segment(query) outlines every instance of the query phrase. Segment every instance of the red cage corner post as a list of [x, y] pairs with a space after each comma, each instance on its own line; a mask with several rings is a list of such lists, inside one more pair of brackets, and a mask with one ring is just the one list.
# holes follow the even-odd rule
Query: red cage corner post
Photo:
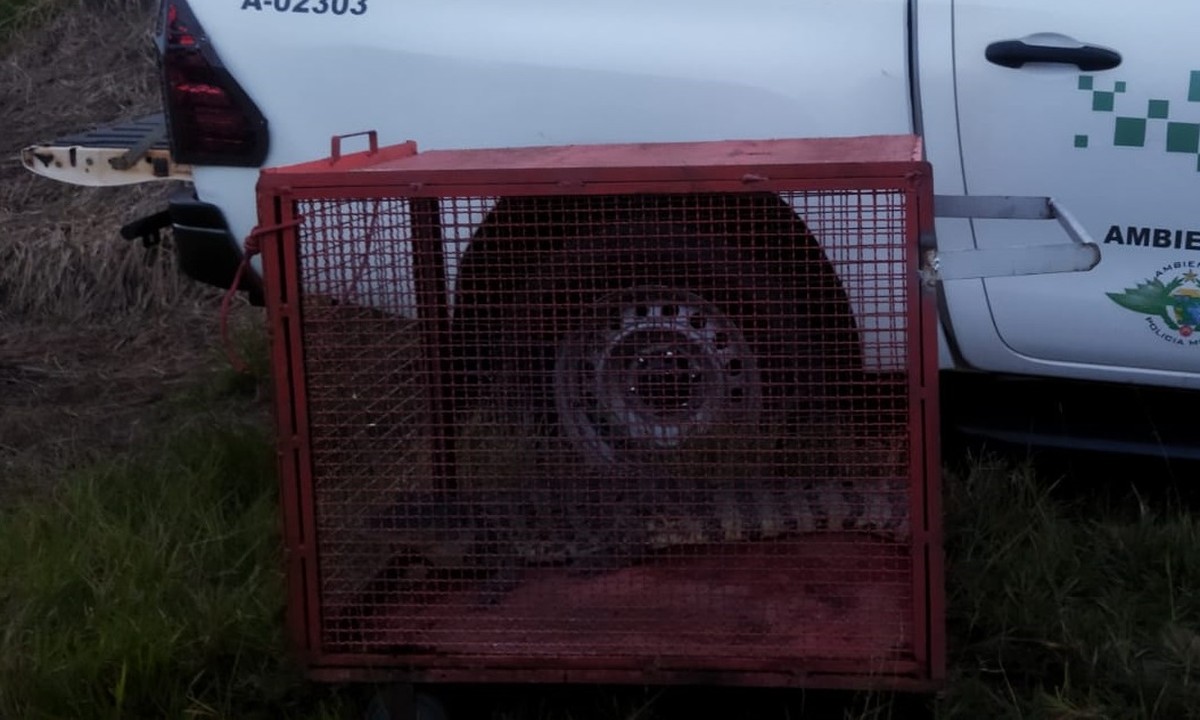
[[931, 171], [914, 136], [419, 152], [410, 143], [264, 172], [258, 189], [265, 272], [277, 389], [282, 493], [288, 562], [290, 634], [313, 678], [342, 680], [706, 683], [858, 688], [934, 689], [944, 676], [934, 292], [921, 284], [918, 239], [931, 229]]

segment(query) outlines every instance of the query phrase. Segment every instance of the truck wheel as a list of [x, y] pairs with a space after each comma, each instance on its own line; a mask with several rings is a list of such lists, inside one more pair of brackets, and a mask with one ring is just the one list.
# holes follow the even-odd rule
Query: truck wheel
[[504, 405], [518, 424], [548, 428], [571, 443], [589, 464], [603, 466], [638, 464], [674, 453], [692, 440], [733, 426], [740, 435], [759, 425], [794, 426], [821, 409], [828, 389], [860, 366], [856, 327], [846, 294], [819, 244], [788, 204], [772, 193], [502, 199], [477, 231], [460, 267], [451, 339], [460, 401]]
[[414, 692], [412, 688], [399, 685], [395, 685], [384, 688], [375, 694], [364, 714], [364, 720], [447, 720], [448, 716], [442, 703], [435, 697], [423, 692]]

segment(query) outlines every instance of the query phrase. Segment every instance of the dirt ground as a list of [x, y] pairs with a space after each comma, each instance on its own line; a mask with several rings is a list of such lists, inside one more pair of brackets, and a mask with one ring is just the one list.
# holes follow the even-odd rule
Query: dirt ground
[[[162, 184], [100, 189], [72, 186], [36, 177], [19, 165], [18, 152], [23, 146], [103, 123], [135, 117], [160, 108], [151, 39], [153, 11], [133, 4], [119, 11], [93, 3], [56, 19], [39, 31], [21, 33], [3, 51], [0, 63], [0, 490], [53, 474], [74, 463], [132, 446], [160, 428], [166, 408], [204, 373], [218, 371], [226, 361], [216, 345], [220, 292], [183, 278], [176, 266], [169, 240], [151, 252], [118, 236], [120, 225], [159, 209], [172, 187]], [[243, 327], [261, 321], [261, 313], [240, 303], [234, 321]]]

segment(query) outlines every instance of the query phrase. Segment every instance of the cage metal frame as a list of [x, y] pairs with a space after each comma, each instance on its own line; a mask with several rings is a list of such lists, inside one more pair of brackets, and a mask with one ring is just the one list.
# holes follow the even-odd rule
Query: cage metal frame
[[[368, 151], [342, 155], [342, 136], [333, 139], [330, 158], [262, 171], [258, 186], [258, 210], [274, 378], [278, 461], [287, 589], [287, 636], [307, 675], [321, 681], [496, 682], [695, 684], [929, 691], [940, 687], [946, 675], [937, 388], [936, 288], [922, 281], [921, 250], [931, 247], [933, 228], [932, 171], [918, 137], [905, 135], [822, 139], [578, 146], [418, 152], [413, 142], [381, 148], [372, 132]], [[858, 662], [821, 661], [817, 668], [801, 669], [714, 658], [710, 664], [631, 663], [621, 658], [569, 658], [551, 662], [523, 657], [491, 658], [484, 664], [445, 656], [325, 652], [322, 648], [317, 534], [307, 399], [301, 297], [297, 202], [304, 199], [361, 200], [404, 197], [413, 203], [414, 270], [419, 301], [418, 332], [440, 332], [447, 326], [445, 269], [436, 208], [438, 198], [471, 196], [594, 195], [649, 193], [747, 192], [890, 191], [904, 194], [906, 258], [909, 464], [911, 523], [914, 661], [883, 661], [866, 674]]]

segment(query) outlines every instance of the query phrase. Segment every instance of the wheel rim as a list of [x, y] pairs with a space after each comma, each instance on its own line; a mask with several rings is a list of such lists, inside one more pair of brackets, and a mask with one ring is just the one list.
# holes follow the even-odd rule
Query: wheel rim
[[722, 425], [753, 423], [761, 409], [761, 379], [755, 356], [738, 326], [715, 306], [696, 294], [671, 288], [645, 287], [605, 296], [592, 305], [580, 330], [561, 340], [555, 371], [555, 397], [560, 425], [588, 460], [605, 464], [637, 463], [679, 449], [688, 439], [703, 435]]

